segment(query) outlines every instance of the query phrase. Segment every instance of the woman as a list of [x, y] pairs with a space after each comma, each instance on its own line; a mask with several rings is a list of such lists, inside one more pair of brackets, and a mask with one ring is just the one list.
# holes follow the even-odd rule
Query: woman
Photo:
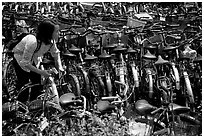
[[[59, 25], [56, 24], [50, 21], [42, 21], [37, 28], [37, 31], [36, 36], [30, 34], [26, 36], [15, 46], [13, 50], [14, 54], [14, 64], [18, 80], [17, 84], [17, 88], [18, 90], [23, 86], [30, 81], [34, 84], [42, 82], [41, 81], [41, 76], [45, 77], [49, 77], [51, 72], [47, 70], [41, 70], [40, 67], [40, 63], [45, 53], [50, 52], [53, 57], [55, 61], [56, 68], [60, 71], [64, 71], [62, 66], [61, 63], [60, 56], [60, 52], [57, 47], [55, 42], [58, 39]], [[30, 100], [34, 100], [40, 93], [40, 89], [36, 87], [32, 88], [31, 93]], [[19, 100], [23, 102], [27, 100], [25, 95], [21, 96]], [[55, 99], [55, 103], [59, 103], [58, 93], [54, 93], [58, 96]], [[25, 93], [28, 95], [28, 92]]]

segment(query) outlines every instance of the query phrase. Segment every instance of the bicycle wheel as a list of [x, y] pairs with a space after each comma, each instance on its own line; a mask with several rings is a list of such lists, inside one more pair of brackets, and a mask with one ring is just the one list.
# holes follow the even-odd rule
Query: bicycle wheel
[[[161, 117], [161, 120], [157, 121], [154, 120], [156, 119], [151, 117], [141, 118], [136, 118], [134, 123], [131, 124], [132, 129], [133, 133], [138, 134], [141, 136], [197, 136], [201, 135], [202, 131], [201, 125], [201, 121], [199, 121], [195, 118], [191, 116], [185, 114], [181, 114], [174, 117], [175, 118], [173, 122], [172, 117], [173, 116], [169, 116], [169, 118], [170, 122], [167, 124], [163, 123], [165, 122]], [[169, 125], [169, 129], [165, 126]]]
[[15, 70], [15, 67], [13, 65], [13, 60], [11, 59], [6, 63], [5, 64], [3, 68], [3, 80], [4, 80], [8, 90], [8, 92], [14, 90], [16, 87], [17, 82], [17, 78]]
[[79, 81], [77, 77], [73, 74], [69, 74], [65, 76], [64, 75], [64, 80], [66, 84], [65, 86], [62, 86], [63, 88], [62, 87], [63, 91], [62, 89], [63, 93], [65, 93], [70, 92], [75, 94], [75, 96], [80, 97], [81, 95], [81, 93]]
[[90, 86], [92, 98], [91, 101], [92, 107], [102, 96], [106, 96], [105, 93], [105, 87], [101, 77], [99, 77], [95, 74], [91, 72], [89, 72], [90, 82]]
[[183, 114], [176, 116], [177, 118], [175, 119], [174, 126], [174, 131], [176, 136], [201, 136], [202, 132], [202, 122], [195, 117], [192, 116], [187, 114]]
[[24, 123], [20, 125], [19, 124], [18, 129], [14, 129], [15, 133], [15, 136], [40, 136], [41, 134], [39, 129], [37, 125], [36, 124], [28, 123]]
[[130, 88], [130, 93], [132, 93], [130, 100], [130, 103], [135, 103], [138, 99], [139, 101], [140, 96], [139, 89], [140, 85], [139, 87], [139, 72], [135, 69], [134, 68], [132, 69], [129, 65], [128, 70], [128, 76], [127, 78], [129, 79], [127, 79], [129, 87], [130, 87], [129, 90]]
[[77, 76], [80, 82], [80, 87], [82, 94], [83, 95], [87, 97], [88, 97], [88, 96], [90, 93], [90, 83], [89, 79], [88, 74], [84, 69], [77, 67], [77, 71], [79, 74]]
[[92, 109], [92, 105], [90, 101], [91, 97], [90, 85], [90, 81], [88, 75], [88, 74], [85, 70], [81, 68], [76, 68], [78, 69], [77, 71], [79, 74], [77, 76], [80, 82], [80, 84], [81, 94], [86, 97], [87, 101], [87, 108], [86, 106], [87, 110], [88, 110]]

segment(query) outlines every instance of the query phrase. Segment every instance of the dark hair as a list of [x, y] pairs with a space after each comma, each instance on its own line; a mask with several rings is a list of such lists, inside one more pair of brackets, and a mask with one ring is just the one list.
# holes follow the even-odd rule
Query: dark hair
[[41, 22], [37, 28], [37, 32], [36, 37], [38, 41], [43, 42], [47, 45], [50, 44], [51, 44], [52, 36], [55, 28], [55, 24], [52, 22], [48, 20]]

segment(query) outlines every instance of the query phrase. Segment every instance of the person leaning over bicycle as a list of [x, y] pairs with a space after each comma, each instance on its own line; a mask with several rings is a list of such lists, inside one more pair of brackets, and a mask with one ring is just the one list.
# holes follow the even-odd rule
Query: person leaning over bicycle
[[[38, 83], [38, 85], [41, 81], [41, 76], [45, 77], [46, 78], [50, 76], [51, 76], [51, 72], [47, 70], [44, 70], [40, 69], [40, 64], [45, 53], [50, 52], [52, 56], [54, 59], [56, 67], [59, 71], [64, 71], [64, 70], [61, 64], [60, 53], [56, 45], [56, 40], [58, 39], [59, 25], [49, 20], [45, 20], [38, 25], [37, 29], [36, 36], [31, 34], [26, 35], [14, 48], [13, 50], [14, 56], [14, 65], [16, 72], [18, 81], [16, 86], [17, 90], [18, 90], [27, 83], [29, 83], [29, 80], [34, 84]], [[30, 99], [31, 101], [37, 98], [37, 97], [40, 93], [41, 89], [40, 87], [33, 87], [31, 91]], [[20, 96], [20, 101], [25, 102], [25, 98], [27, 97], [23, 95], [28, 95], [28, 91]], [[56, 103], [59, 103], [59, 97], [56, 97], [55, 100]]]

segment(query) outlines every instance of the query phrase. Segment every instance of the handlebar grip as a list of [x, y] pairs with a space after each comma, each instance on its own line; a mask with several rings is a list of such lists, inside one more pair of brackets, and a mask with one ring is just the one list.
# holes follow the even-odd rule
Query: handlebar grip
[[112, 100], [120, 98], [117, 96], [111, 96], [109, 97], [103, 97], [100, 99], [105, 100]]
[[153, 115], [157, 113], [164, 108], [161, 107], [159, 108], [158, 108], [150, 113]]
[[123, 101], [112, 101], [111, 104], [119, 104], [125, 102]]

